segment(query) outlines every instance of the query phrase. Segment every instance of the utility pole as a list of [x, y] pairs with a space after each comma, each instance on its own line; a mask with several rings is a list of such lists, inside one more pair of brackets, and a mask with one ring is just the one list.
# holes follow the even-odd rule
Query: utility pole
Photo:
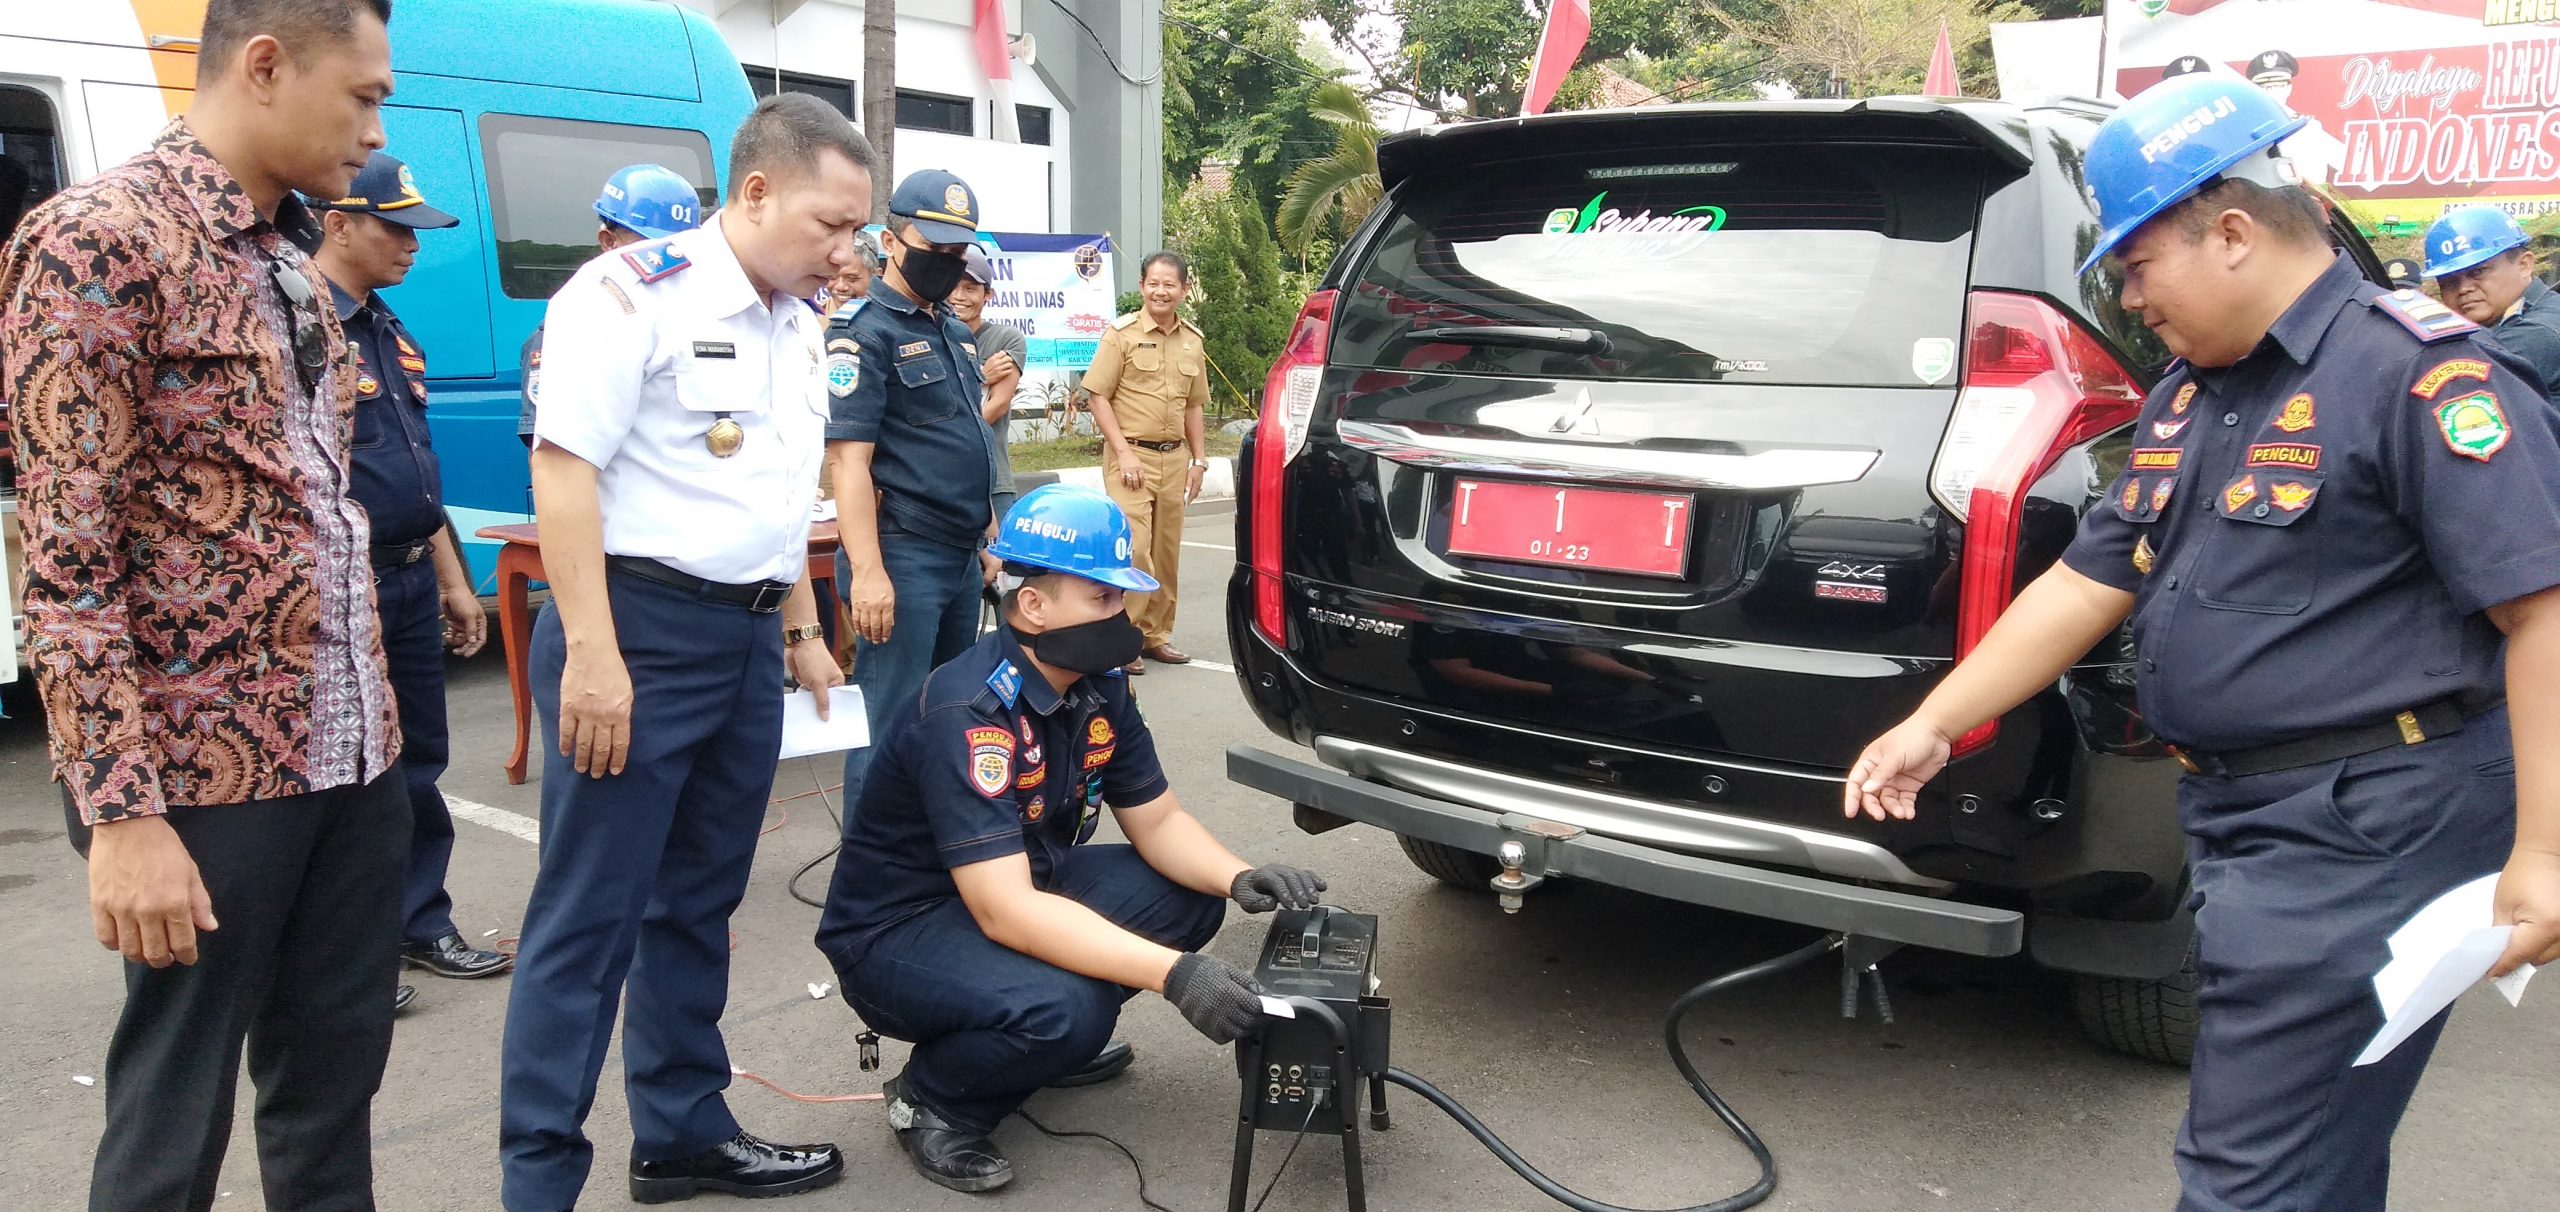
[[871, 209], [871, 222], [885, 224], [889, 197], [897, 181], [894, 163], [894, 134], [896, 126], [896, 49], [895, 0], [864, 0], [864, 41], [860, 107], [862, 128], [881, 159], [880, 171], [874, 175], [874, 197]]

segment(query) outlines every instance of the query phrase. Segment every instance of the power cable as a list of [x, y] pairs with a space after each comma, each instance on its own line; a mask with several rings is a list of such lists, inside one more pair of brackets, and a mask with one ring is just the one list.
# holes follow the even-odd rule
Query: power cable
[[1148, 1192], [1147, 1178], [1143, 1165], [1129, 1147], [1108, 1135], [1097, 1131], [1052, 1129], [1031, 1114], [1027, 1109], [1017, 1110], [1015, 1114], [1044, 1135], [1058, 1140], [1079, 1139], [1098, 1140], [1118, 1150], [1129, 1162], [1136, 1177], [1139, 1201], [1143, 1206], [1156, 1212], [1175, 1212], [1151, 1198]]
[[1151, 76], [1143, 80], [1133, 77], [1120, 65], [1096, 31], [1063, 0], [1050, 0], [1050, 4], [1081, 29], [1104, 61], [1123, 82], [1142, 88], [1152, 86], [1163, 80], [1161, 67]]

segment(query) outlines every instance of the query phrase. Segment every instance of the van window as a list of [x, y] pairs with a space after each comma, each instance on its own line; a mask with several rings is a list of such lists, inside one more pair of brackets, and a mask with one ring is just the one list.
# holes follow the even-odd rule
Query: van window
[[602, 184], [618, 169], [637, 163], [659, 163], [692, 181], [707, 213], [718, 197], [709, 140], [698, 131], [492, 114], [482, 117], [480, 130], [493, 213], [502, 291], [513, 299], [548, 299], [595, 253], [598, 222], [594, 207]]
[[[1343, 364], [1392, 370], [1576, 379], [1624, 379], [1914, 387], [1951, 382], [1984, 169], [1978, 160], [1937, 147], [1870, 145], [1691, 146], [1521, 161], [1401, 185], [1391, 215], [1342, 303], [1332, 355]], [[1554, 343], [1452, 340], [1455, 331], [1486, 324], [1595, 330], [1609, 342], [1598, 352], [1560, 351]]]
[[39, 92], [20, 86], [0, 85], [0, 245], [5, 245], [26, 212], [61, 188], [64, 169], [59, 127], [50, 98]]

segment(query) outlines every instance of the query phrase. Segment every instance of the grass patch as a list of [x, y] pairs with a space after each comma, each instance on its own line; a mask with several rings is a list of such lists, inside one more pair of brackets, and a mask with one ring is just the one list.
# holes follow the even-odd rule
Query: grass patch
[[[1103, 444], [1101, 438], [1077, 436], [1045, 441], [1014, 444], [1010, 449], [1011, 465], [1016, 472], [1054, 471], [1069, 468], [1101, 465]], [[1242, 441], [1238, 436], [1212, 432], [1206, 435], [1207, 456], [1212, 457], [1231, 457], [1237, 454]]]

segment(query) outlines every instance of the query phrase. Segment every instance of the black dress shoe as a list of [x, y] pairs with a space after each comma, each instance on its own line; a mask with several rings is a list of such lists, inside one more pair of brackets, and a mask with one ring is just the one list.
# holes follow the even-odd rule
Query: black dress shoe
[[1011, 1165], [994, 1143], [983, 1135], [955, 1128], [929, 1108], [910, 1100], [902, 1075], [886, 1084], [888, 1117], [896, 1137], [919, 1173], [929, 1181], [952, 1190], [971, 1193], [991, 1191], [1007, 1185], [1014, 1178]]
[[395, 1015], [404, 1012], [415, 999], [416, 991], [414, 987], [406, 985], [399, 985], [396, 990], [394, 1007]]
[[403, 942], [402, 957], [407, 966], [418, 968], [438, 976], [457, 979], [477, 979], [504, 973], [513, 966], [513, 958], [496, 952], [471, 948], [458, 934], [450, 933], [431, 943]]
[[1126, 1041], [1112, 1040], [1085, 1065], [1048, 1083], [1048, 1088], [1063, 1089], [1094, 1085], [1114, 1078], [1130, 1067], [1134, 1059], [1134, 1050]]
[[771, 1143], [742, 1131], [729, 1140], [691, 1158], [659, 1162], [632, 1161], [630, 1168], [630, 1194], [635, 1203], [654, 1204], [688, 1199], [704, 1190], [750, 1198], [778, 1197], [819, 1189], [837, 1182], [844, 1168], [841, 1153], [835, 1144], [787, 1146]]

